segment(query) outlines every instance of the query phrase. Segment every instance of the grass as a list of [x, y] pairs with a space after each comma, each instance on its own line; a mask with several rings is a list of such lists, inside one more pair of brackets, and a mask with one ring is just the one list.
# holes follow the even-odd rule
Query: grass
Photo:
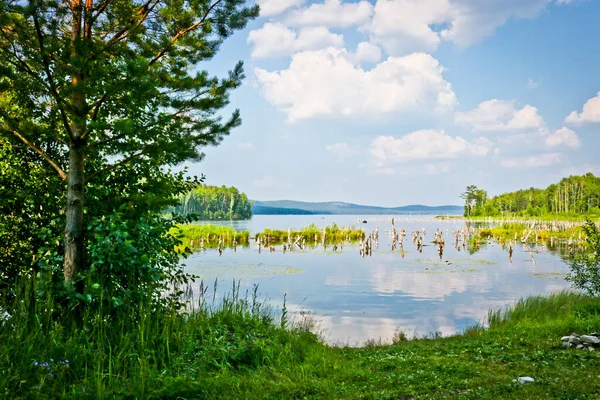
[[[286, 309], [277, 317], [257, 299], [256, 291], [243, 295], [235, 283], [230, 296], [214, 303], [206, 295], [206, 287], [199, 289], [206, 296], [197, 296], [193, 314], [143, 309], [136, 327], [129, 324], [125, 311], [113, 320], [98, 318], [75, 329], [71, 326], [44, 323], [44, 309], [34, 310], [33, 318], [11, 318], [0, 325], [0, 393], [11, 399], [63, 398], [70, 399], [283, 399], [411, 399], [415, 398], [528, 399], [553, 398], [576, 399], [597, 398], [600, 394], [600, 351], [592, 352], [562, 348], [559, 337], [575, 332], [582, 334], [600, 330], [600, 299], [579, 294], [566, 292], [521, 300], [507, 309], [490, 311], [489, 328], [473, 327], [462, 335], [444, 338], [435, 335], [410, 341], [401, 331], [396, 336], [396, 344], [386, 345], [374, 342], [362, 348], [332, 347], [325, 345], [303, 325], [290, 325]], [[536, 382], [521, 385], [515, 380], [520, 376], [532, 376]]]
[[[493, 238], [502, 243], [515, 239], [520, 242], [522, 237], [525, 237], [531, 226], [524, 223], [506, 222], [496, 226], [479, 228], [476, 232], [478, 234], [470, 238], [471, 244], [478, 244], [481, 240], [486, 239]], [[528, 238], [528, 242], [536, 242], [536, 240], [547, 241], [551, 238], [558, 239], [574, 239], [578, 240], [586, 237], [585, 233], [581, 225], [564, 226], [554, 230], [549, 224], [536, 224]]]
[[348, 241], [357, 241], [365, 238], [365, 234], [363, 230], [352, 227], [340, 227], [334, 223], [335, 224], [325, 227], [324, 229], [320, 228], [313, 224], [298, 231], [294, 231], [265, 229], [262, 233], [258, 234], [263, 238], [268, 238], [270, 243], [275, 244], [286, 242], [288, 242], [288, 236], [293, 243], [298, 237], [310, 242], [321, 242], [322, 240], [323, 232], [325, 232], [325, 241], [328, 243], [336, 243]]
[[230, 227], [217, 225], [180, 225], [177, 229], [172, 229], [171, 233], [175, 235], [179, 235], [183, 243], [178, 247], [180, 251], [187, 247], [191, 249], [196, 249], [202, 246], [207, 247], [216, 247], [221, 237], [223, 240], [223, 246], [233, 246], [234, 237], [238, 245], [247, 245], [249, 242], [249, 231], [237, 231]]

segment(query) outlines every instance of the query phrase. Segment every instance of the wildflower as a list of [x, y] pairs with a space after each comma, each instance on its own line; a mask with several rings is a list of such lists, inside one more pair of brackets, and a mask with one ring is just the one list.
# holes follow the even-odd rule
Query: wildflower
[[38, 366], [39, 364], [36, 360], [33, 364], [34, 366]]

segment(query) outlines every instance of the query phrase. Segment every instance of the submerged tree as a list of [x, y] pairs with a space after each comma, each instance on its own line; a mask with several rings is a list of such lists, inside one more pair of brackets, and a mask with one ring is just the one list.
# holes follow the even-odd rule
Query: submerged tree
[[[50, 186], [59, 191], [49, 201], [62, 210], [64, 232], [62, 256], [64, 282], [71, 282], [91, 265], [85, 236], [103, 216], [123, 210], [132, 218], [170, 203], [173, 195], [182, 191], [183, 176], [171, 173], [169, 168], [184, 161], [202, 159], [199, 147], [218, 144], [241, 120], [237, 110], [225, 121], [216, 114], [228, 104], [229, 92], [240, 85], [244, 75], [241, 62], [222, 80], [197, 69], [200, 62], [213, 58], [223, 40], [258, 15], [258, 6], [245, 7], [244, 0], [208, 0], [190, 1], [156, 0], [77, 0], [40, 1], [0, 0], [0, 135], [12, 145], [30, 149], [28, 157], [35, 156], [64, 183]], [[46, 191], [46, 186], [40, 181], [39, 188]]]

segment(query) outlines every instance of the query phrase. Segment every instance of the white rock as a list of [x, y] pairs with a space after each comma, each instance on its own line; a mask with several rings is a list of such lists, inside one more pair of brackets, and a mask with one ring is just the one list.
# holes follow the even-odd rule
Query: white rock
[[599, 338], [595, 336], [587, 335], [583, 335], [579, 338], [581, 339], [583, 343], [596, 344], [600, 344], [600, 338]]
[[534, 381], [535, 380], [531, 377], [526, 376], [524, 377], [520, 377], [518, 378], [518, 382], [522, 384], [525, 383], [533, 383]]
[[560, 340], [564, 342], [565, 342], [569, 341], [570, 337], [571, 336], [562, 336]]
[[577, 337], [571, 336], [570, 336], [568, 340], [569, 342], [574, 344], [577, 345], [581, 344], [581, 339]]

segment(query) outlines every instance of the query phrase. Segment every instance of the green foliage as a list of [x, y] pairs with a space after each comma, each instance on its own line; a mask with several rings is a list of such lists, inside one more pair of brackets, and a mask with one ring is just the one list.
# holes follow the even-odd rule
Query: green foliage
[[553, 184], [544, 189], [531, 188], [498, 195], [488, 200], [474, 185], [468, 187], [466, 192], [461, 196], [466, 199], [465, 216], [518, 217], [538, 217], [549, 216], [553, 218], [579, 218], [583, 215], [594, 216], [600, 216], [600, 178], [590, 173], [582, 176], [571, 176], [563, 179], [557, 184]]
[[322, 241], [323, 234], [325, 231], [325, 240], [327, 243], [340, 242], [347, 241], [345, 240], [355, 241], [365, 237], [364, 231], [351, 227], [340, 227], [336, 224], [331, 225], [324, 228], [318, 228], [314, 223], [306, 227], [305, 227], [298, 231], [276, 230], [265, 228], [263, 232], [257, 235], [269, 238], [269, 242], [273, 244], [290, 241], [294, 242], [298, 236], [299, 237], [307, 241]]
[[461, 198], [465, 200], [464, 212], [464, 216], [476, 216], [481, 215], [485, 212], [484, 208], [487, 200], [487, 192], [483, 190], [479, 189], [474, 185], [468, 185], [465, 192], [461, 194]]
[[40, 264], [53, 261], [52, 256], [60, 251], [60, 239], [64, 226], [61, 219], [64, 213], [62, 209], [64, 202], [55, 194], [64, 189], [64, 184], [53, 171], [49, 171], [42, 162], [21, 146], [15, 145], [6, 139], [0, 138], [0, 305], [11, 302], [16, 294], [15, 289], [17, 281], [26, 277], [31, 277], [40, 272]]
[[234, 238], [238, 245], [247, 245], [249, 241], [249, 231], [236, 231], [231, 227], [215, 225], [197, 225], [187, 224], [185, 225], [179, 225], [171, 229], [171, 234], [179, 238], [182, 242], [176, 246], [179, 249], [185, 249], [186, 247], [192, 249], [199, 248], [202, 244], [206, 247], [212, 247], [217, 246], [220, 239], [223, 240], [223, 246], [229, 246], [233, 244]]
[[252, 217], [251, 207], [252, 205], [245, 193], [239, 193], [238, 189], [234, 187], [228, 188], [224, 186], [219, 187], [206, 185], [199, 185], [181, 197], [180, 202], [172, 211], [178, 214], [186, 215], [195, 214], [199, 220], [209, 220], [230, 219], [235, 220], [244, 219], [248, 219]]
[[[305, 328], [294, 326], [282, 329], [278, 319], [258, 300], [255, 292], [243, 297], [235, 284], [233, 290], [222, 303], [210, 303], [206, 295], [195, 297], [195, 313], [185, 314], [145, 308], [138, 323], [127, 322], [127, 308], [121, 310], [117, 320], [99, 319], [76, 330], [61, 324], [45, 324], [45, 304], [36, 310], [37, 319], [20, 318], [17, 314], [0, 324], [0, 388], [4, 397], [14, 399], [45, 398], [83, 399], [110, 398], [146, 398], [151, 399], [196, 398], [243, 399], [268, 398], [450, 398], [488, 399], [591, 398], [600, 391], [600, 381], [588, 377], [600, 360], [600, 353], [562, 348], [559, 337], [572, 333], [589, 333], [600, 329], [600, 303], [597, 297], [565, 292], [548, 296], [523, 299], [508, 308], [490, 312], [488, 330], [476, 325], [455, 337], [439, 337], [434, 332], [408, 341], [406, 335], [398, 334], [394, 345], [376, 343], [360, 348], [326, 346]], [[517, 376], [533, 376], [535, 383], [523, 385], [516, 382]], [[197, 293], [206, 293], [202, 286]]]
[[586, 234], [586, 241], [590, 248], [590, 252], [580, 253], [573, 253], [570, 263], [571, 273], [567, 275], [567, 280], [571, 281], [575, 288], [581, 289], [594, 296], [600, 296], [600, 232], [596, 224], [589, 220], [583, 228]]
[[[203, 159], [202, 147], [217, 145], [242, 121], [237, 110], [225, 121], [221, 110], [228, 105], [230, 92], [240, 86], [245, 73], [240, 62], [223, 78], [213, 77], [196, 66], [215, 56], [222, 41], [258, 15], [258, 6], [246, 6], [244, 0], [180, 2], [171, 0], [152, 2], [134, 0], [74, 1], [71, 8], [55, 2], [26, 3], [0, 0], [0, 96], [1, 198], [0, 237], [9, 244], [1, 250], [2, 294], [9, 294], [22, 277], [41, 290], [40, 296], [55, 295], [60, 304], [58, 315], [81, 314], [80, 305], [95, 304], [95, 297], [109, 299], [115, 304], [143, 297], [157, 299], [170, 278], [177, 282], [184, 276], [176, 270], [175, 238], [167, 233], [174, 224], [188, 222], [189, 218], [162, 219], [157, 215], [200, 181], [171, 171], [179, 163]], [[64, 236], [64, 248], [57, 240]]]
[[[0, 320], [0, 389], [2, 396], [13, 399], [46, 398], [149, 398], [162, 389], [164, 379], [180, 379], [192, 383], [210, 374], [245, 373], [257, 368], [297, 364], [303, 361], [311, 348], [320, 345], [316, 337], [305, 328], [282, 325], [273, 311], [259, 300], [256, 286], [252, 293], [243, 295], [240, 291], [239, 284], [235, 282], [230, 292], [222, 301], [212, 302], [206, 296], [207, 288], [202, 284], [195, 289], [196, 296], [190, 296], [187, 311], [183, 313], [171, 308], [157, 308], [147, 302], [140, 307], [124, 304], [110, 313], [107, 307], [90, 313], [88, 308], [82, 315], [82, 323], [74, 327], [70, 322], [55, 322], [50, 310], [57, 305], [51, 300], [29, 304], [16, 304], [12, 315]], [[17, 290], [28, 292], [33, 289], [21, 284]], [[189, 286], [188, 295], [193, 292]]]

